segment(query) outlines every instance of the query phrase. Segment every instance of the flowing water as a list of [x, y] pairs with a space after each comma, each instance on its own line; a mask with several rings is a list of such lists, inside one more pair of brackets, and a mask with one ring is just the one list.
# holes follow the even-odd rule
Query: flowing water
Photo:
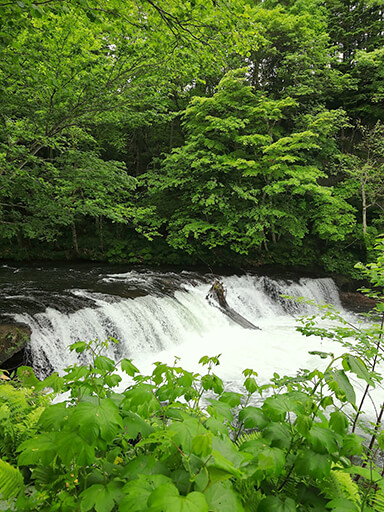
[[[105, 354], [117, 361], [124, 357], [131, 358], [136, 366], [145, 374], [151, 374], [155, 360], [172, 364], [176, 357], [180, 358], [179, 364], [189, 370], [203, 372], [197, 361], [204, 355], [215, 356], [220, 355], [220, 365], [214, 370], [224, 381], [227, 389], [242, 390], [242, 370], [251, 368], [258, 372], [260, 384], [268, 381], [276, 371], [280, 375], [293, 375], [300, 369], [325, 368], [328, 362], [308, 353], [316, 349], [341, 354], [345, 349], [330, 341], [314, 337], [305, 337], [296, 331], [297, 319], [302, 315], [315, 314], [317, 310], [314, 306], [289, 300], [281, 296], [304, 297], [316, 303], [331, 303], [352, 322], [359, 320], [355, 314], [344, 310], [340, 302], [338, 290], [332, 278], [316, 278], [292, 276], [275, 277], [253, 273], [238, 275], [213, 276], [208, 274], [184, 271], [178, 272], [142, 269], [130, 270], [120, 267], [96, 267], [82, 266], [72, 267], [16, 268], [4, 266], [0, 268], [0, 305], [2, 316], [28, 324], [32, 330], [28, 358], [40, 378], [56, 370], [60, 372], [70, 364], [87, 362], [87, 355], [70, 352], [69, 345], [79, 340], [87, 341], [93, 339], [104, 340], [110, 336], [119, 340], [119, 345], [111, 344]], [[219, 277], [223, 283], [228, 304], [232, 309], [257, 326], [260, 330], [245, 329], [231, 320], [215, 303], [206, 298], [213, 281]], [[373, 392], [373, 400], [365, 404], [366, 418], [375, 418], [375, 405], [383, 402], [384, 393], [380, 390]], [[365, 382], [354, 379], [357, 394], [361, 395]], [[121, 386], [128, 383], [126, 377]]]
[[335, 344], [312, 337], [307, 338], [296, 332], [296, 317], [316, 311], [314, 307], [285, 299], [280, 295], [303, 296], [317, 303], [330, 303], [342, 310], [337, 287], [331, 278], [279, 278], [256, 274], [220, 276], [227, 293], [227, 303], [235, 310], [262, 330], [245, 329], [235, 323], [205, 297], [213, 281], [212, 275], [193, 272], [165, 272], [149, 270], [136, 270], [124, 271], [120, 268], [107, 267], [47, 268], [36, 269], [3, 267], [1, 271], [3, 285], [0, 300], [3, 311], [18, 321], [31, 325], [30, 362], [41, 376], [53, 370], [61, 371], [74, 362], [84, 362], [85, 358], [69, 351], [69, 345], [77, 340], [104, 339], [111, 336], [119, 340], [118, 346], [111, 344], [106, 354], [117, 361], [123, 357], [131, 358], [143, 372], [150, 372], [154, 361], [172, 363], [175, 356], [180, 357], [180, 364], [188, 369], [199, 370], [198, 361], [202, 355], [222, 355], [216, 373], [233, 386], [241, 382], [243, 369], [252, 368], [259, 373], [261, 381], [265, 381], [276, 372], [280, 374], [293, 374], [300, 368], [312, 368], [324, 362], [308, 354], [309, 350], [341, 351]]

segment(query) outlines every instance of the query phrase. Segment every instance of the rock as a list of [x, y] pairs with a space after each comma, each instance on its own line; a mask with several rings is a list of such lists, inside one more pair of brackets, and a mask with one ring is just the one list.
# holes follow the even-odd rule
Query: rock
[[377, 302], [372, 298], [366, 296], [361, 293], [357, 292], [345, 292], [341, 291], [340, 294], [340, 299], [343, 306], [356, 312], [368, 312], [374, 308]]
[[28, 325], [20, 323], [5, 323], [0, 325], [0, 365], [7, 361], [26, 347], [30, 340], [31, 333], [31, 329]]
[[217, 302], [217, 307], [228, 317], [234, 322], [244, 328], [249, 329], [260, 330], [260, 328], [256, 326], [248, 320], [231, 308], [228, 304], [226, 298], [226, 291], [222, 282], [216, 279], [205, 298], [212, 303], [213, 298], [213, 303]]

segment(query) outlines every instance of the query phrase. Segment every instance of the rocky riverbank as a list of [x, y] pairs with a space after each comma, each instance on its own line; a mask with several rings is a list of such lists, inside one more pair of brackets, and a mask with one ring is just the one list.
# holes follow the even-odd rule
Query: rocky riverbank
[[2, 368], [9, 368], [10, 361], [14, 358], [18, 359], [23, 358], [23, 353], [30, 340], [31, 333], [31, 329], [28, 325], [20, 323], [4, 323], [0, 323], [0, 364]]

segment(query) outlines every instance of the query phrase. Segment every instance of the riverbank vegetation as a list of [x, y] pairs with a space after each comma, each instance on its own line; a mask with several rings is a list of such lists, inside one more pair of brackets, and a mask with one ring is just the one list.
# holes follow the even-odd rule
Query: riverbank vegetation
[[[242, 393], [227, 389], [214, 371], [220, 363], [220, 356], [202, 357], [199, 362], [206, 371], [201, 374], [189, 372], [179, 366], [177, 357], [173, 367], [157, 362], [151, 375], [142, 375], [130, 359], [122, 359], [118, 364], [101, 353], [108, 343], [78, 341], [70, 349], [90, 362], [67, 368], [62, 376], [53, 374], [40, 383], [29, 366], [18, 368], [17, 379], [10, 380], [6, 372], [0, 373], [0, 509], [9, 512], [75, 512], [183, 512], [327, 512], [379, 512], [384, 510], [384, 481], [383, 474], [384, 432], [382, 428], [383, 404], [375, 403], [374, 412], [367, 414], [367, 405], [372, 392], [383, 381], [379, 371], [383, 361], [382, 343], [384, 311], [384, 260], [382, 242], [377, 262], [361, 269], [374, 288], [364, 292], [378, 300], [369, 323], [353, 326], [328, 305], [319, 307], [327, 321], [326, 328], [319, 317], [303, 318], [299, 329], [304, 335], [325, 337], [333, 339], [338, 356], [328, 352], [311, 352], [320, 361], [315, 370], [301, 369], [293, 376], [281, 376], [275, 373], [269, 382], [259, 382], [256, 370], [248, 368], [243, 371]], [[60, 403], [51, 403], [52, 393], [63, 393]], [[124, 373], [130, 377], [128, 387], [121, 386]]]
[[135, 0], [131, 2], [80, 0], [0, 2], [0, 239], [1, 259], [82, 259], [154, 264], [202, 263], [318, 265], [330, 271], [344, 271], [353, 261], [370, 259], [372, 241], [383, 228], [384, 190], [383, 63], [382, 38], [384, 19], [382, 7], [376, 0], [266, 1], [254, 4], [244, 0], [205, 2]]

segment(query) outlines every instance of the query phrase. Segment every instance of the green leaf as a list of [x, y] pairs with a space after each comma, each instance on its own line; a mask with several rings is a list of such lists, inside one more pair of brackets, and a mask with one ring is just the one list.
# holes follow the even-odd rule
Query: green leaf
[[346, 435], [343, 439], [342, 454], [346, 456], [359, 455], [363, 452], [363, 439], [359, 436], [353, 433]]
[[124, 485], [123, 490], [125, 496], [119, 504], [119, 512], [143, 512], [148, 510], [147, 503], [149, 497], [156, 488], [163, 487], [167, 485], [174, 486], [169, 478], [162, 474], [147, 475], [139, 474], [137, 478], [128, 482], [128, 483]]
[[313, 425], [308, 434], [308, 439], [312, 447], [315, 452], [324, 454], [327, 453], [333, 453], [338, 451], [338, 446], [336, 440], [335, 434], [329, 429], [325, 427], [318, 425]]
[[148, 475], [154, 475], [158, 474], [165, 475], [165, 477], [168, 477], [170, 472], [166, 464], [158, 460], [152, 455], [143, 455], [139, 455], [128, 462], [125, 466], [122, 472], [122, 476], [130, 478], [138, 477]]
[[128, 411], [122, 411], [124, 433], [131, 439], [136, 439], [136, 438], [140, 432], [141, 437], [144, 438], [154, 431], [154, 428], [136, 413]]
[[331, 372], [327, 372], [325, 375], [325, 379], [330, 389], [334, 391], [338, 399], [342, 401], [346, 400], [350, 403], [355, 404], [356, 398], [354, 390], [347, 376], [343, 370], [336, 370]]
[[279, 448], [288, 448], [290, 445], [292, 436], [290, 430], [286, 424], [274, 422], [268, 425], [263, 431], [263, 438], [269, 439], [271, 442], [271, 446], [275, 446]]
[[296, 423], [295, 424], [298, 432], [306, 438], [312, 426], [313, 422], [312, 418], [310, 416], [306, 415], [298, 415], [296, 419]]
[[109, 512], [113, 509], [115, 504], [112, 493], [110, 491], [107, 486], [100, 484], [95, 484], [84, 490], [80, 495], [80, 506], [81, 512], [87, 512], [93, 508], [98, 512]]
[[345, 370], [349, 370], [356, 374], [360, 378], [362, 379], [370, 385], [374, 387], [375, 383], [372, 378], [365, 364], [362, 359], [357, 357], [350, 354], [344, 354], [343, 359], [343, 366]]
[[322, 479], [329, 476], [331, 468], [331, 460], [328, 455], [316, 453], [310, 450], [304, 450], [300, 451], [295, 462], [295, 470], [298, 475], [302, 476], [306, 476], [308, 475], [315, 479]]
[[70, 351], [76, 351], [77, 353], [81, 353], [85, 351], [87, 348], [87, 343], [86, 343], [82, 341], [79, 341], [70, 345]]
[[212, 449], [212, 435], [209, 431], [208, 433], [196, 435], [192, 441], [192, 446], [193, 452], [197, 455], [201, 457], [207, 457], [211, 453]]
[[359, 506], [355, 503], [345, 498], [338, 498], [330, 501], [326, 504], [326, 508], [330, 509], [334, 512], [357, 512], [361, 510]]
[[340, 411], [336, 410], [330, 414], [330, 419], [329, 423], [332, 430], [337, 433], [343, 435], [345, 434], [349, 427], [349, 423], [348, 419], [346, 415]]
[[91, 446], [81, 437], [76, 433], [72, 432], [64, 432], [57, 436], [57, 453], [60, 457], [64, 465], [70, 466], [75, 462], [81, 466], [89, 466], [95, 461], [95, 448]]
[[210, 512], [244, 512], [239, 493], [235, 492], [229, 482], [218, 482], [208, 487], [204, 494], [208, 503]]
[[22, 366], [17, 369], [17, 376], [18, 378], [25, 387], [37, 388], [40, 386], [40, 382], [35, 375], [33, 369], [30, 367], [26, 366]]
[[321, 351], [309, 351], [308, 353], [312, 355], [317, 355], [322, 359], [326, 359], [328, 357], [334, 357], [332, 353], [329, 353]]
[[267, 447], [258, 453], [258, 469], [260, 469], [268, 475], [272, 475], [276, 477], [280, 475], [284, 468], [286, 459], [283, 450], [276, 448], [271, 448]]
[[109, 372], [114, 370], [115, 368], [115, 364], [113, 360], [105, 356], [96, 356], [94, 360], [93, 364], [95, 368], [103, 371], [107, 371]]
[[50, 432], [35, 436], [31, 439], [26, 440], [20, 445], [19, 449], [21, 453], [18, 458], [18, 465], [21, 466], [25, 465], [27, 466], [39, 463], [49, 465], [56, 456], [57, 442], [57, 432]]
[[284, 500], [278, 497], [274, 496], [269, 496], [262, 500], [257, 510], [259, 512], [296, 512], [296, 505], [293, 499], [287, 498]]
[[248, 406], [241, 410], [239, 414], [239, 420], [244, 423], [244, 428], [255, 428], [262, 429], [268, 424], [268, 420], [265, 415], [262, 409], [252, 406]]
[[139, 373], [139, 371], [136, 366], [133, 365], [131, 361], [131, 360], [124, 358], [121, 362], [121, 369], [130, 376], [134, 376], [137, 373]]
[[310, 407], [311, 399], [305, 393], [299, 392], [291, 392], [289, 393], [285, 393], [267, 398], [264, 402], [262, 408], [266, 415], [271, 417], [272, 420], [277, 421], [283, 421], [287, 412], [292, 412], [296, 414], [305, 414], [306, 410]]
[[200, 432], [205, 430], [204, 428], [198, 420], [194, 418], [188, 418], [181, 422], [176, 421], [171, 423], [168, 428], [168, 432], [176, 434], [172, 438], [174, 442], [182, 447], [183, 451], [190, 452], [192, 451], [192, 441], [196, 434]]
[[66, 402], [60, 402], [62, 403], [55, 404], [48, 407], [42, 413], [39, 419], [38, 424], [45, 430], [59, 430], [67, 423], [70, 416], [73, 410], [72, 408], [68, 408]]
[[93, 442], [98, 436], [105, 441], [112, 441], [116, 435], [119, 427], [122, 427], [122, 420], [117, 407], [111, 399], [100, 399], [99, 406], [88, 402], [82, 402], [77, 405], [70, 419], [70, 426], [77, 427], [80, 435], [88, 442]]
[[230, 392], [223, 392], [219, 399], [220, 402], [224, 402], [230, 405], [231, 408], [236, 407], [240, 405], [242, 396], [240, 393]]
[[206, 374], [208, 375], [204, 375], [201, 379], [201, 383], [204, 390], [213, 390], [215, 393], [220, 394], [223, 390], [224, 388], [222, 380], [214, 374]]
[[180, 496], [176, 487], [172, 484], [167, 484], [156, 489], [150, 496], [148, 500], [148, 512], [208, 512], [209, 508], [204, 494], [195, 491], [190, 493], [185, 496]]
[[209, 414], [219, 420], [227, 419], [229, 422], [233, 422], [233, 416], [230, 404], [226, 402], [222, 402], [218, 400], [214, 399], [208, 399], [207, 401], [211, 404], [206, 408]]

